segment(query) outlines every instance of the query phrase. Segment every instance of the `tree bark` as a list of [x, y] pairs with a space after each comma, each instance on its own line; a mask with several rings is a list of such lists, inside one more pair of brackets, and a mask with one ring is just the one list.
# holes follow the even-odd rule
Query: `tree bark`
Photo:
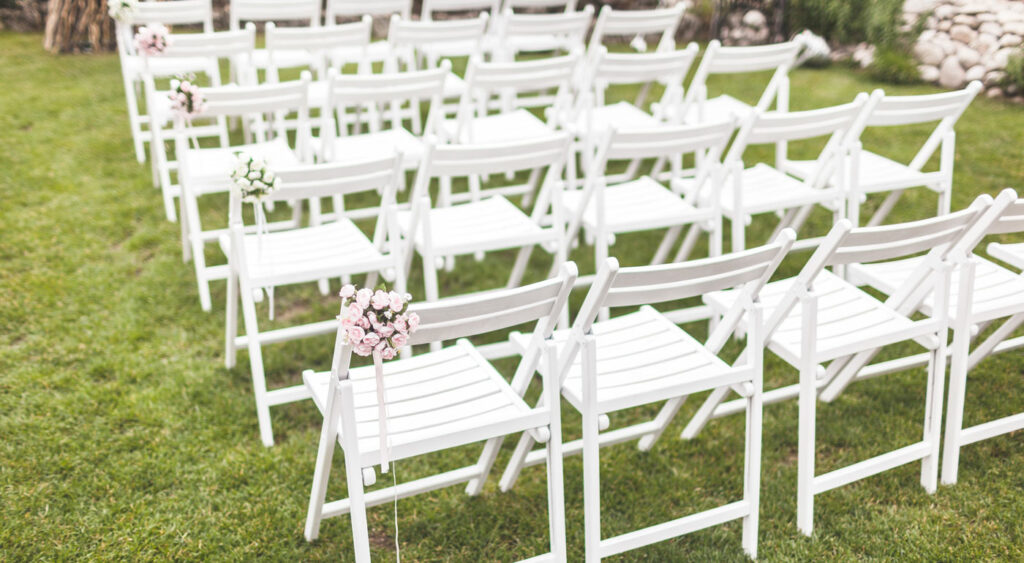
[[114, 22], [108, 15], [106, 0], [50, 0], [45, 28], [44, 49], [54, 53], [109, 51], [115, 47]]

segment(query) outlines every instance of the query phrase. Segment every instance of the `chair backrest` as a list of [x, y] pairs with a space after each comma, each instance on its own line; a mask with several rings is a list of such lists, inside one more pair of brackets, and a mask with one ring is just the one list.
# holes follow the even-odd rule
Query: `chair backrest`
[[335, 67], [333, 51], [343, 48], [363, 49], [361, 56], [351, 62], [365, 65], [365, 49], [370, 44], [372, 29], [372, 17], [366, 16], [357, 22], [327, 26], [303, 27], [277, 27], [274, 22], [267, 22], [265, 30], [265, 43], [268, 56], [268, 81], [275, 82], [279, 80], [280, 62], [288, 60], [281, 54], [288, 51], [306, 51], [312, 55], [314, 72], [317, 79], [324, 79], [327, 68]]
[[[707, 47], [688, 88], [686, 99], [687, 105], [697, 104], [708, 97], [706, 82], [709, 76], [717, 74], [728, 74], [747, 73], [774, 70], [773, 74], [755, 107], [766, 112], [782, 90], [788, 93], [788, 72], [793, 66], [801, 47], [799, 43], [794, 41], [769, 45], [737, 47], [725, 47], [717, 40], [712, 40]], [[783, 106], [782, 111], [789, 109]]]
[[[1014, 200], [1006, 205], [997, 219], [992, 222], [984, 233], [990, 235], [1016, 233], [1024, 232], [1024, 198], [1018, 199], [1015, 191], [1009, 188], [1005, 189], [995, 198], [997, 203], [1003, 197], [1010, 197]], [[979, 237], [975, 242], [974, 246], [981, 242]], [[997, 207], [994, 203], [993, 207]]]
[[419, 58], [425, 59], [429, 66], [436, 66], [438, 57], [475, 56], [481, 53], [483, 39], [486, 33], [489, 17], [488, 13], [481, 13], [478, 17], [469, 19], [434, 21], [412, 21], [393, 15], [389, 24], [388, 39], [393, 59], [390, 63], [396, 66], [400, 62], [408, 68], [417, 68]]
[[133, 37], [136, 27], [153, 24], [172, 25], [185, 25], [196, 24], [201, 25], [204, 33], [214, 32], [212, 0], [176, 0], [163, 2], [141, 2], [137, 3], [128, 20], [116, 22], [116, 37], [121, 53], [128, 55], [136, 55]]
[[328, 26], [336, 23], [339, 17], [360, 17], [364, 15], [379, 16], [389, 16], [395, 14], [406, 20], [412, 19], [413, 0], [375, 0], [371, 1], [361, 0], [326, 0], [325, 21]]
[[[509, 111], [516, 107], [529, 107], [537, 104], [543, 96], [546, 103], [550, 91], [554, 90], [551, 116], [568, 110], [571, 103], [571, 83], [580, 58], [578, 52], [568, 55], [524, 61], [494, 62], [482, 62], [480, 58], [471, 58], [465, 75], [466, 91], [461, 98], [456, 115], [457, 124], [456, 139], [467, 142], [473, 142], [467, 135], [471, 134], [470, 122], [475, 117], [481, 117], [489, 113], [490, 109], [497, 107], [499, 112]], [[535, 96], [521, 96], [525, 93], [536, 94]], [[495, 98], [499, 103], [494, 105]]]
[[952, 131], [956, 123], [982, 88], [980, 81], [973, 81], [961, 90], [936, 94], [897, 96], [886, 95], [879, 89], [871, 94], [877, 97], [870, 109], [857, 124], [857, 138], [865, 127], [885, 127], [934, 122], [939, 122], [908, 166], [918, 171], [924, 166], [938, 147], [945, 135]]
[[[212, 62], [215, 68], [218, 60], [226, 60], [240, 67], [238, 72], [244, 72], [251, 63], [251, 56], [255, 46], [255, 26], [247, 26], [243, 30], [192, 34], [172, 34], [168, 46], [159, 57], [163, 59], [175, 58], [203, 60], [207, 63]], [[148, 65], [148, 57], [143, 55], [145, 73], [153, 74], [154, 70]], [[211, 78], [214, 85], [220, 85], [220, 72], [215, 72]], [[181, 65], [173, 65], [176, 74], [182, 70]], [[205, 67], [194, 70], [205, 71], [209, 64], [204, 64]]]
[[303, 23], [308, 26], [316, 26], [320, 25], [321, 0], [230, 0], [229, 11], [229, 27], [233, 30], [241, 29], [241, 22], [284, 22], [291, 21]]
[[671, 49], [674, 44], [674, 36], [683, 15], [686, 3], [680, 2], [673, 7], [642, 10], [615, 10], [609, 5], [603, 6], [595, 23], [588, 46], [588, 53], [594, 52], [597, 47], [604, 44], [604, 39], [609, 36], [623, 37], [648, 35], [653, 34], [659, 36], [656, 50]]
[[564, 379], [578, 352], [582, 337], [590, 332], [600, 310], [608, 308], [650, 305], [695, 297], [718, 290], [737, 288], [741, 293], [741, 297], [710, 333], [705, 346], [713, 353], [719, 353], [743, 316], [745, 307], [758, 300], [758, 293], [769, 280], [788, 253], [796, 237], [792, 229], [784, 229], [774, 241], [764, 246], [721, 256], [662, 265], [619, 268], [616, 258], [610, 258], [602, 265], [572, 325], [572, 337], [559, 358], [560, 374]]
[[423, 0], [421, 8], [421, 20], [432, 20], [436, 13], [478, 11], [483, 12], [488, 12], [492, 15], [498, 14], [500, 9], [501, 0]]
[[[570, 11], [555, 13], [529, 14], [517, 14], [509, 7], [505, 8], [499, 26], [497, 49], [506, 49], [512, 46], [509, 41], [514, 38], [553, 37], [557, 38], [566, 50], [583, 50], [585, 37], [589, 29], [593, 13], [593, 6], [587, 5], [580, 12]], [[508, 53], [512, 59], [516, 53]]]
[[577, 0], [504, 0], [501, 9], [503, 13], [509, 10], [514, 12], [519, 9], [534, 10], [555, 8], [560, 9], [567, 13], [572, 12], [576, 10]]
[[[445, 78], [450, 69], [448, 61], [443, 61], [439, 68], [427, 70], [377, 74], [342, 74], [333, 68], [328, 71], [326, 104], [321, 114], [322, 123], [320, 129], [324, 144], [324, 157], [330, 159], [333, 152], [332, 146], [336, 135], [343, 136], [365, 132], [376, 132], [386, 129], [401, 128], [409, 110], [420, 112], [422, 102], [428, 102], [427, 119], [421, 134], [427, 135], [436, 134], [440, 125], [440, 117], [437, 113], [440, 109]], [[415, 128], [412, 122], [410, 130]]]
[[[821, 187], [828, 181], [830, 171], [843, 155], [846, 132], [853, 126], [854, 122], [863, 111], [868, 99], [867, 93], [859, 93], [853, 102], [825, 108], [793, 112], [774, 112], [766, 113], [756, 110], [746, 119], [724, 160], [728, 166], [740, 162], [747, 147], [760, 144], [776, 144], [790, 141], [811, 139], [828, 136], [828, 140], [817, 158], [813, 172], [805, 181], [813, 187]], [[781, 169], [785, 154], [776, 153], [776, 167]]]
[[[596, 54], [584, 72], [584, 79], [580, 89], [580, 104], [586, 106], [587, 96], [591, 97], [595, 106], [606, 105], [606, 90], [610, 85], [664, 83], [666, 87], [660, 101], [665, 108], [682, 102], [682, 83], [700, 49], [695, 43], [690, 43], [686, 48], [678, 50], [658, 51], [647, 53], [609, 53], [604, 46], [598, 46]], [[638, 97], [641, 106], [644, 99]]]

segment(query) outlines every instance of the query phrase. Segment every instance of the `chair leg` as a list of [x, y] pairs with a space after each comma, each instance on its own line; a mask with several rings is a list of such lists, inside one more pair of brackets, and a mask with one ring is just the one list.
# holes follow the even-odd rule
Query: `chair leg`
[[533, 245], [528, 245], [520, 248], [517, 254], [511, 274], [506, 287], [509, 288], [515, 288], [520, 286], [522, 280], [529, 262], [529, 259], [533, 249]]
[[682, 228], [681, 226], [673, 226], [668, 229], [664, 235], [652, 259], [651, 264], [653, 265], [662, 264], [666, 259], [671, 248], [677, 240]]
[[546, 445], [547, 458], [546, 463], [547, 470], [549, 531], [550, 548], [554, 560], [562, 562], [567, 561], [564, 495], [563, 457], [562, 448], [560, 386], [557, 367], [557, 356], [554, 352], [548, 356], [549, 364], [548, 376], [544, 381], [547, 400], [550, 410], [549, 426], [550, 436]]
[[237, 336], [238, 312], [238, 302], [239, 298], [238, 291], [238, 277], [234, 268], [230, 268], [227, 283], [226, 314], [225, 347], [225, 368], [230, 369], [236, 365], [237, 357], [237, 348], [235, 344], [235, 340]]
[[525, 464], [526, 458], [532, 449], [535, 442], [529, 432], [524, 432], [516, 446], [503, 474], [499, 482], [499, 488], [502, 492], [506, 492], [511, 489]]
[[737, 252], [745, 249], [745, 220], [741, 213], [737, 213], [730, 219], [731, 227], [732, 247], [731, 252]]
[[641, 437], [638, 443], [638, 448], [642, 451], [649, 451], [660, 437], [686, 400], [687, 396], [683, 396], [668, 400], [659, 412], [655, 419], [657, 430]]
[[945, 440], [942, 455], [941, 483], [951, 485], [957, 482], [958, 467], [961, 444], [961, 437], [968, 370], [967, 365], [969, 349], [969, 332], [958, 327], [954, 332], [952, 356], [950, 371], [949, 395], [946, 411], [946, 419]]
[[867, 226], [871, 227], [880, 225], [885, 219], [895, 206], [897, 202], [902, 194], [903, 190], [896, 190], [889, 193], [876, 211], [869, 220]]
[[807, 362], [800, 372], [799, 416], [798, 429], [799, 434], [798, 445], [798, 528], [804, 535], [811, 536], [813, 529], [813, 516], [814, 494], [813, 488], [815, 465], [815, 413], [817, 396], [815, 382], [816, 372], [814, 364]]
[[713, 391], [701, 406], [681, 433], [681, 438], [689, 440], [694, 438], [703, 428], [711, 418], [716, 408], [722, 402], [729, 391], [729, 387], [719, 387]]
[[252, 297], [253, 289], [243, 282], [240, 287], [244, 325], [248, 341], [248, 349], [252, 379], [261, 439], [264, 445], [269, 447], [274, 445], [274, 440], [269, 408], [265, 375], [255, 304]]
[[596, 361], [592, 344], [584, 347], [583, 354], [584, 367], [583, 372], [583, 415], [582, 419], [583, 441], [584, 502], [585, 562], [590, 563], [601, 561], [600, 550], [601, 534], [600, 517], [599, 432], [599, 427], [597, 407]]
[[486, 482], [487, 478], [500, 450], [503, 441], [503, 437], [490, 438], [485, 444], [481, 456], [477, 463], [477, 467], [479, 471], [478, 476], [470, 480], [467, 484], [466, 493], [471, 496], [475, 496], [481, 493]]
[[933, 354], [929, 367], [924, 425], [923, 433], [925, 442], [929, 444], [930, 453], [922, 460], [921, 476], [920, 481], [923, 488], [930, 494], [935, 492], [937, 488], [939, 469], [939, 458], [942, 409], [944, 401], [944, 387], [946, 360], [945, 345], [940, 345], [940, 349]]
[[328, 397], [329, 404], [325, 414], [319, 445], [304, 533], [306, 540], [312, 542], [318, 538], [323, 507], [337, 438], [337, 425], [340, 414], [340, 403], [335, 396]]
[[762, 400], [760, 391], [756, 391], [747, 402], [745, 470], [744, 475], [744, 499], [750, 506], [750, 514], [743, 519], [742, 544], [744, 551], [753, 559], [757, 559], [757, 553], [759, 522], [759, 504], [761, 464], [762, 418]]

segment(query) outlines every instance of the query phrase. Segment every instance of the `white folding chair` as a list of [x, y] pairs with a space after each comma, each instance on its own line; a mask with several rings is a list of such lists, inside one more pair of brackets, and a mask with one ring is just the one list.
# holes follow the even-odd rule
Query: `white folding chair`
[[[390, 53], [384, 68], [393, 71], [438, 68], [442, 61], [463, 57], [482, 57], [484, 40], [487, 30], [489, 16], [485, 11], [476, 18], [440, 21], [423, 20], [412, 21], [393, 15], [389, 26], [388, 41]], [[453, 114], [466, 90], [464, 79], [449, 70], [444, 85], [444, 100], [453, 100], [445, 106], [446, 114]]]
[[[169, 131], [174, 119], [167, 90], [158, 87], [157, 79], [165, 80], [185, 71], [202, 74], [196, 80], [218, 88], [227, 82], [221, 75], [220, 64], [225, 61], [229, 68], [228, 82], [246, 85], [252, 84], [251, 57], [255, 43], [255, 27], [247, 26], [245, 30], [194, 34], [175, 34], [171, 36], [171, 45], [159, 56], [142, 56], [142, 73], [149, 127], [152, 171], [155, 185], [161, 187], [167, 220], [175, 221], [174, 198], [180, 196], [180, 173], [177, 160], [169, 158], [166, 143], [172, 139]], [[189, 132], [196, 138], [215, 137], [222, 146], [229, 143], [226, 120], [217, 119], [204, 126], [195, 123]], [[172, 181], [172, 172], [176, 172], [178, 182]]]
[[[296, 68], [291, 66], [298, 58], [290, 55], [295, 52], [304, 51], [309, 55], [305, 58], [310, 64], [299, 64], [298, 68], [311, 70], [316, 80], [325, 80], [328, 68], [341, 68], [347, 63], [356, 63], [361, 71], [366, 72], [370, 70], [367, 64], [367, 50], [370, 43], [372, 28], [372, 17], [365, 16], [359, 21], [350, 23], [327, 26], [303, 27], [277, 27], [274, 22], [267, 22], [265, 29], [265, 41], [267, 57], [266, 78], [267, 82], [279, 82], [281, 69]], [[321, 92], [317, 100], [310, 102], [315, 107], [322, 107], [323, 100]], [[344, 54], [344, 59], [338, 54]]]
[[[965, 445], [1024, 428], [1024, 414], [1017, 414], [967, 428], [962, 427], [968, 373], [987, 356], [1024, 347], [1024, 337], [1009, 337], [1024, 321], [1024, 276], [971, 253], [986, 235], [1024, 232], [1024, 200], [1017, 200], [1014, 190], [1006, 189], [997, 196], [986, 214], [949, 254], [955, 265], [948, 312], [952, 323], [953, 337], [951, 348], [950, 388], [947, 408], [941, 479], [944, 484], [954, 484], [957, 479], [960, 449]], [[904, 285], [925, 258], [917, 257], [899, 261], [879, 264], [850, 265], [848, 276], [852, 282], [868, 285], [887, 295], [891, 295]], [[934, 315], [934, 297], [928, 294], [916, 307], [923, 314]], [[980, 333], [998, 320], [1000, 325], [982, 341], [972, 343]]]
[[[194, 262], [201, 306], [205, 312], [211, 309], [209, 284], [211, 280], [226, 279], [229, 270], [227, 265], [206, 266], [205, 244], [218, 241], [224, 229], [204, 229], [200, 218], [199, 197], [227, 192], [232, 186], [230, 175], [236, 164], [236, 153], [242, 151], [264, 160], [272, 170], [292, 167], [311, 161], [308, 95], [310, 77], [308, 72], [304, 72], [301, 80], [249, 87], [230, 86], [205, 89], [206, 108], [201, 116], [206, 119], [239, 118], [243, 126], [243, 143], [213, 148], [190, 148], [189, 127], [179, 116], [175, 121], [175, 151], [179, 158], [179, 173], [181, 188], [181, 219], [183, 258]], [[296, 225], [300, 206], [296, 206], [292, 221], [268, 222], [267, 229], [289, 228]], [[289, 143], [289, 130], [294, 124], [294, 146]]]
[[[383, 214], [376, 220], [372, 240], [351, 220], [342, 216], [324, 224], [314, 218], [310, 226], [265, 233], [248, 232], [242, 220], [243, 203], [238, 190], [232, 190], [230, 205], [230, 228], [219, 241], [229, 261], [226, 316], [225, 363], [229, 369], [235, 366], [238, 348], [248, 348], [261, 439], [267, 447], [274, 443], [269, 407], [310, 398], [308, 389], [301, 385], [268, 390], [262, 352], [262, 345], [330, 333], [336, 330], [337, 322], [333, 319], [301, 325], [260, 331], [255, 297], [270, 288], [350, 276], [359, 273], [367, 273], [366, 287], [374, 287], [378, 274], [383, 273], [392, 279], [395, 291], [405, 292], [404, 264], [396, 231]], [[355, 164], [321, 164], [277, 170], [282, 187], [264, 197], [267, 202], [328, 198], [337, 199], [376, 190], [380, 190], [382, 202], [393, 201], [401, 169], [396, 155]], [[241, 337], [237, 334], [239, 299], [241, 303], [245, 332]]]
[[497, 15], [500, 9], [501, 0], [423, 0], [421, 8], [420, 18], [427, 21], [434, 20], [436, 14], [446, 14], [466, 12], [473, 12], [488, 13], [492, 16]]
[[[859, 218], [859, 207], [869, 194], [887, 192], [886, 196], [868, 222], [869, 227], [881, 224], [897, 203], [904, 190], [914, 187], [926, 187], [938, 194], [938, 215], [950, 212], [955, 154], [955, 124], [982, 87], [976, 80], [962, 90], [937, 94], [898, 96], [885, 95], [880, 89], [873, 92], [869, 107], [848, 135], [847, 144], [859, 144], [861, 133], [868, 127], [893, 127], [938, 122], [925, 142], [908, 164], [861, 148], [857, 151], [859, 162], [855, 171], [856, 182], [850, 185], [850, 218], [856, 225]], [[789, 161], [786, 170], [797, 177], [808, 177], [812, 172], [813, 164], [805, 161]], [[938, 171], [922, 171], [925, 165], [937, 150], [940, 154]]]
[[[485, 253], [509, 249], [519, 249], [506, 287], [516, 287], [520, 284], [534, 246], [538, 246], [554, 255], [554, 270], [564, 262], [566, 253], [562, 230], [563, 222], [557, 197], [541, 196], [540, 201], [552, 201], [551, 226], [542, 226], [549, 210], [538, 205], [529, 216], [506, 199], [504, 195], [523, 194], [524, 186], [481, 188], [479, 176], [548, 168], [539, 188], [543, 191], [560, 189], [561, 173], [566, 160], [569, 138], [563, 133], [530, 140], [501, 143], [466, 145], [439, 145], [429, 142], [419, 168], [411, 198], [411, 210], [397, 212], [397, 220], [406, 242], [406, 270], [416, 252], [422, 257], [426, 299], [431, 302], [439, 299], [437, 271], [443, 258], [470, 254], [481, 260]], [[439, 206], [432, 208], [428, 188], [435, 177], [440, 183]], [[467, 178], [468, 192], [452, 194], [452, 178]]]
[[516, 14], [511, 7], [505, 7], [500, 20], [496, 25], [498, 32], [490, 36], [493, 42], [486, 51], [494, 53], [496, 60], [514, 60], [519, 53], [558, 52], [583, 52], [585, 48], [585, 39], [593, 17], [593, 6], [587, 5], [580, 11], [567, 10], [559, 13], [523, 14]]
[[[356, 161], [382, 154], [402, 153], [405, 169], [416, 169], [424, 152], [423, 136], [438, 134], [444, 81], [451, 69], [447, 60], [439, 68], [427, 70], [367, 75], [339, 74], [333, 68], [328, 74], [327, 102], [321, 116], [320, 134], [322, 146], [320, 155], [323, 160], [335, 162]], [[423, 102], [428, 103], [426, 123], [421, 125], [419, 117]]]
[[[443, 122], [442, 127], [446, 140], [459, 143], [491, 143], [549, 136], [558, 124], [556, 116], [567, 112], [571, 101], [571, 80], [579, 58], [578, 54], [527, 61], [501, 62], [486, 63], [477, 58], [471, 58], [466, 73], [466, 90], [461, 99], [456, 117]], [[547, 104], [553, 95], [554, 100], [545, 122], [524, 108]]]
[[[732, 250], [739, 250], [745, 247], [746, 229], [753, 216], [769, 213], [782, 213], [775, 232], [788, 226], [798, 231], [815, 205], [820, 205], [831, 211], [836, 222], [845, 215], [847, 167], [855, 155], [849, 155], [850, 148], [843, 143], [846, 133], [863, 109], [868, 97], [862, 93], [851, 103], [811, 110], [784, 113], [755, 111], [746, 118], [724, 159], [730, 185], [722, 190], [722, 212], [731, 222]], [[778, 147], [792, 141], [813, 141], [824, 137], [828, 139], [815, 161], [815, 174], [802, 181], [785, 173], [786, 153]], [[742, 160], [744, 153], [750, 145], [775, 144], [775, 166], [762, 162], [746, 168]], [[829, 184], [837, 167], [840, 171], [840, 185]], [[815, 245], [816, 239], [802, 240], [800, 246]]]
[[[615, 258], [604, 261], [571, 329], [553, 333], [560, 350], [556, 366], [565, 399], [583, 415], [583, 439], [565, 444], [566, 455], [583, 452], [586, 561], [593, 561], [742, 517], [743, 521], [743, 549], [756, 558], [759, 500], [763, 333], [758, 327], [751, 331], [741, 358], [731, 365], [719, 356], [740, 318], [746, 316], [754, 328], [763, 325], [758, 294], [788, 252], [795, 236], [788, 229], [771, 245], [723, 256], [666, 265], [619, 269]], [[649, 450], [664, 431], [688, 395], [722, 386], [735, 389], [744, 394], [747, 416], [743, 500], [608, 539], [601, 539], [600, 523], [599, 447], [639, 439], [640, 450]], [[650, 305], [695, 297], [712, 290], [738, 287], [743, 296], [732, 308], [724, 321], [711, 329], [707, 341], [702, 344]], [[524, 433], [499, 484], [507, 491], [514, 483], [522, 467], [543, 461], [543, 452], [532, 451], [533, 439]], [[609, 431], [610, 413], [666, 400], [658, 416], [653, 420]], [[638, 306], [639, 310], [594, 323], [600, 309]], [[523, 347], [527, 338], [514, 332], [511, 340]], [[548, 364], [543, 364], [539, 371], [551, 379]]]
[[[597, 47], [604, 45], [607, 38], [638, 38], [642, 39], [649, 35], [657, 38], [655, 51], [670, 50], [674, 49], [676, 32], [686, 7], [686, 3], [680, 2], [669, 8], [662, 8], [638, 10], [615, 10], [609, 5], [602, 6], [594, 25], [588, 45], [588, 59], [597, 54]], [[646, 50], [645, 42], [642, 49]]]
[[577, 0], [503, 0], [501, 7], [502, 14], [509, 9], [515, 12], [518, 10], [524, 10], [532, 13], [541, 10], [548, 10], [563, 11], [567, 13], [575, 11], [577, 4]]
[[[422, 318], [418, 330], [410, 335], [410, 345], [457, 340], [452, 346], [384, 364], [383, 388], [378, 390], [373, 366], [350, 369], [351, 350], [343, 332], [339, 332], [331, 373], [304, 372], [303, 378], [324, 418], [304, 535], [310, 542], [318, 537], [322, 518], [350, 513], [356, 563], [369, 563], [371, 549], [365, 508], [468, 481], [467, 493], [478, 495], [504, 436], [526, 431], [547, 444], [547, 481], [550, 552], [535, 559], [543, 561], [566, 561], [560, 410], [546, 406], [529, 408], [513, 385], [531, 378], [539, 363], [556, 361], [553, 347], [547, 340], [577, 276], [573, 264], [567, 263], [558, 277], [517, 289], [434, 304], [414, 304], [410, 309]], [[365, 493], [364, 487], [376, 481], [373, 465], [381, 463], [377, 391], [397, 402], [388, 406], [386, 418], [390, 460], [400, 460], [486, 440], [483, 453], [476, 464]], [[535, 321], [537, 335], [518, 367], [511, 386], [466, 338], [474, 335], [493, 332]], [[344, 452], [348, 498], [325, 503], [326, 491], [336, 442]], [[545, 378], [546, 405], [557, 405], [559, 389], [557, 377]]]
[[[561, 190], [562, 208], [569, 221], [566, 236], [567, 241], [573, 240], [581, 228], [594, 243], [596, 264], [603, 264], [608, 256], [609, 246], [619, 234], [667, 229], [652, 259], [651, 264], [659, 264], [665, 261], [684, 227], [689, 225], [689, 230], [673, 261], [683, 261], [689, 256], [701, 232], [708, 232], [709, 256], [721, 255], [721, 215], [719, 201], [724, 172], [721, 168], [721, 156], [732, 135], [735, 123], [727, 123], [691, 126], [666, 126], [648, 130], [609, 131], [586, 175], [583, 190]], [[667, 159], [673, 163], [672, 178], [679, 179], [683, 173], [678, 164], [684, 154], [700, 154], [696, 180], [683, 186], [677, 181], [670, 180], [667, 187], [648, 175], [612, 181], [608, 172], [609, 162], [628, 160]]]
[[[799, 384], [765, 392], [765, 404], [799, 397], [798, 486], [797, 528], [808, 536], [812, 533], [814, 497], [818, 494], [917, 460], [922, 460], [920, 483], [931, 494], [937, 487], [944, 373], [947, 356], [948, 303], [952, 266], [946, 251], [980, 221], [992, 198], [982, 198], [968, 209], [935, 218], [880, 227], [853, 228], [847, 219], [839, 220], [795, 278], [769, 283], [760, 294], [770, 313], [764, 332], [768, 348], [799, 371]], [[823, 389], [845, 378], [844, 370], [853, 372], [852, 381], [905, 369], [900, 363], [864, 367], [858, 360], [886, 346], [911, 341], [924, 348], [927, 355], [926, 397], [922, 439], [912, 444], [821, 475], [815, 475], [817, 402]], [[898, 293], [882, 303], [825, 267], [839, 271], [851, 264], [895, 260], [930, 250], [929, 256]], [[743, 411], [743, 401], [722, 402], [730, 389], [721, 387], [712, 392], [684, 430], [683, 438], [693, 438], [709, 419]], [[913, 321], [903, 309], [907, 296], [933, 291], [937, 314]], [[704, 298], [719, 313], [730, 311], [737, 298], [734, 292], [713, 292]]]
[[[404, 20], [412, 20], [413, 0], [375, 0], [369, 3], [364, 0], [327, 0], [325, 10], [325, 22], [327, 26], [336, 25], [340, 19], [362, 18], [365, 14], [374, 17], [384, 17], [390, 19], [393, 14]], [[370, 43], [365, 52], [366, 59], [371, 62], [381, 62], [386, 61], [390, 54], [390, 46], [386, 40], [377, 40]], [[353, 56], [349, 49], [342, 49], [335, 52], [335, 56], [342, 60], [350, 60]], [[354, 53], [358, 56], [362, 53]]]
[[[683, 121], [690, 122], [719, 121], [733, 115], [742, 119], [748, 117], [755, 109], [766, 113], [774, 104], [777, 111], [786, 112], [789, 108], [789, 73], [802, 46], [795, 41], [770, 45], [735, 47], [723, 47], [718, 40], [712, 40], [708, 45], [689, 85], [683, 107]], [[766, 71], [774, 71], [765, 89], [755, 104], [751, 105], [725, 93], [709, 99], [707, 80], [713, 75], [746, 74]]]
[[[316, 27], [321, 26], [321, 0], [229, 0], [229, 30], [240, 30], [244, 23], [293, 22], [303, 26]], [[275, 54], [277, 65], [285, 67], [312, 66], [316, 58], [306, 49], [296, 49], [294, 50], [280, 50]], [[269, 54], [266, 49], [256, 49], [253, 54], [252, 63], [255, 69], [266, 69], [269, 65]]]
[[[173, 2], [139, 2], [127, 21], [115, 21], [115, 37], [128, 109], [129, 119], [137, 161], [141, 163], [146, 161], [145, 144], [151, 140], [148, 132], [149, 118], [140, 102], [144, 95], [142, 84], [143, 62], [134, 45], [134, 34], [140, 26], [156, 24], [167, 25], [200, 25], [205, 33], [214, 32], [212, 5], [211, 0], [177, 0]], [[171, 76], [205, 67], [206, 59], [183, 60], [179, 58], [162, 59], [155, 56], [148, 64], [151, 72], [160, 76]]]

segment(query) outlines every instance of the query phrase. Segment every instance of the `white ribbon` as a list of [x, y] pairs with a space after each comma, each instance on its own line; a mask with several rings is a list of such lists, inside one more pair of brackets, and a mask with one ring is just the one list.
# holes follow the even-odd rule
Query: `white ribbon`
[[378, 411], [379, 435], [379, 448], [381, 456], [381, 469], [382, 473], [388, 473], [388, 468], [390, 455], [387, 431], [387, 418], [386, 395], [384, 385], [383, 360], [379, 350], [374, 349], [372, 353], [376, 376], [376, 384]]
[[[269, 232], [268, 228], [262, 200], [258, 198], [252, 201], [256, 222], [257, 250], [257, 261], [263, 262], [263, 235]], [[265, 289], [269, 302], [269, 319], [274, 321], [274, 315], [275, 311], [274, 304], [274, 286], [268, 286]]]

